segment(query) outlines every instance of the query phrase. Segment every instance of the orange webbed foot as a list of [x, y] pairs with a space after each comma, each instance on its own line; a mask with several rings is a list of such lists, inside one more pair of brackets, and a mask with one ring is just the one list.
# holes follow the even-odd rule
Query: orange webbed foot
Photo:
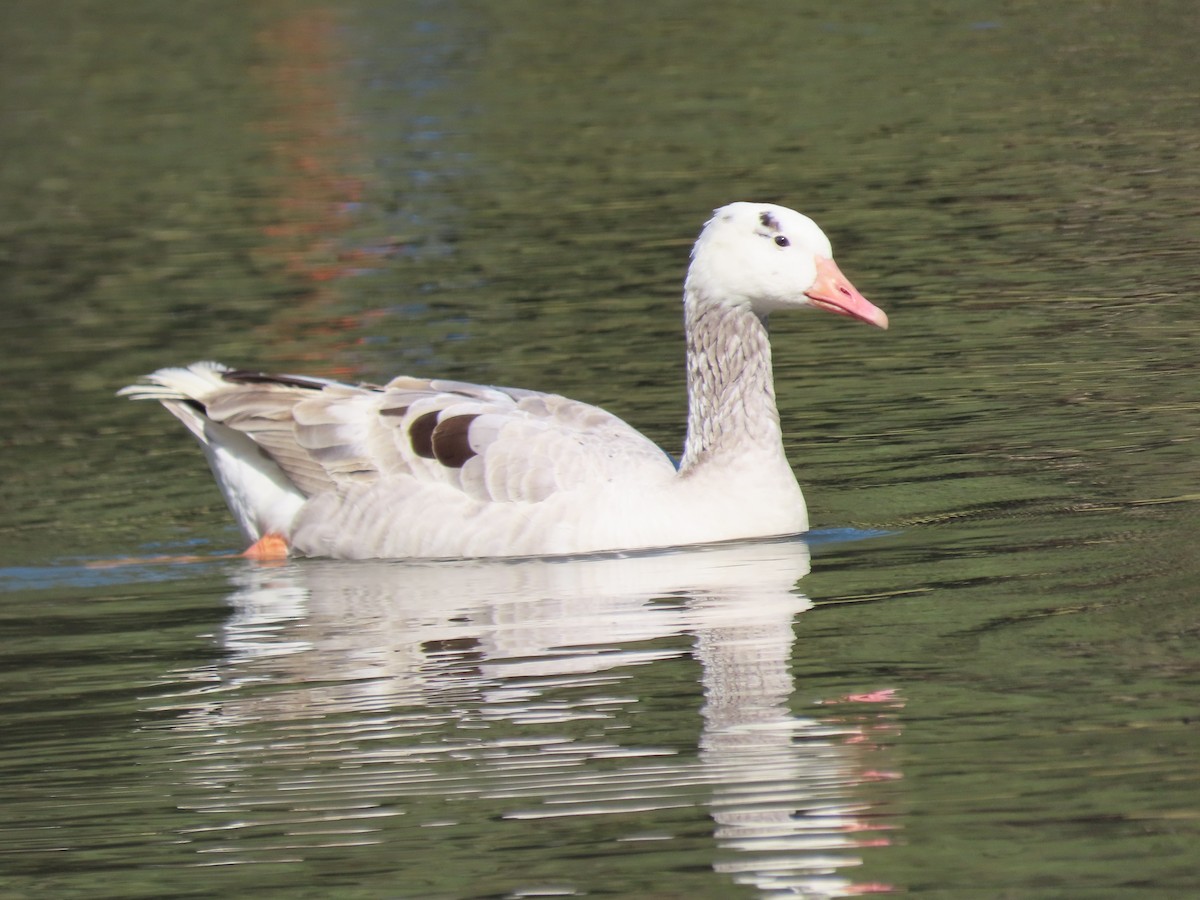
[[266, 533], [240, 555], [246, 558], [261, 561], [277, 561], [286, 560], [289, 556], [289, 547], [285, 538], [281, 535], [274, 533]]

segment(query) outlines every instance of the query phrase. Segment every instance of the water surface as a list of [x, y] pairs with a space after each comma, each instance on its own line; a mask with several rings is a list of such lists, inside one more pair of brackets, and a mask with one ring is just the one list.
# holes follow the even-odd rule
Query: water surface
[[[0, 476], [0, 727], [0, 893], [34, 897], [286, 896], [290, 897], [827, 896], [907, 892], [939, 896], [1184, 896], [1197, 890], [1197, 513], [1194, 305], [1200, 158], [1194, 108], [1194, 14], [1189, 4], [1041, 6], [985, 3], [730, 8], [728, 4], [277, 3], [259, 5], [11, 4], [3, 14], [4, 122]], [[265, 568], [229, 557], [239, 542], [194, 445], [165, 413], [111, 396], [143, 371], [199, 359], [373, 381], [401, 371], [551, 389], [606, 406], [676, 451], [684, 428], [678, 296], [688, 247], [709, 209], [738, 197], [797, 205], [827, 227], [843, 269], [893, 320], [886, 334], [814, 314], [774, 321], [776, 378], [788, 446], [817, 530], [807, 539], [587, 560], [446, 564], [296, 562]]]

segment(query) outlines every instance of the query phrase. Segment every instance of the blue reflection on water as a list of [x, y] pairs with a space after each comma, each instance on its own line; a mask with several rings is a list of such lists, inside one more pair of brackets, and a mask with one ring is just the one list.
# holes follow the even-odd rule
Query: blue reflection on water
[[168, 544], [154, 544], [143, 546], [144, 556], [107, 559], [70, 558], [42, 566], [22, 566], [0, 567], [0, 593], [27, 590], [42, 590], [65, 587], [85, 588], [115, 585], [171, 581], [196, 575], [196, 565], [207, 565], [228, 560], [228, 554], [212, 549], [208, 541], [198, 539]]
[[849, 527], [843, 528], [826, 528], [809, 531], [805, 535], [805, 540], [811, 549], [816, 550], [822, 547], [826, 546], [870, 539], [896, 534], [893, 530], [869, 529], [861, 529]]

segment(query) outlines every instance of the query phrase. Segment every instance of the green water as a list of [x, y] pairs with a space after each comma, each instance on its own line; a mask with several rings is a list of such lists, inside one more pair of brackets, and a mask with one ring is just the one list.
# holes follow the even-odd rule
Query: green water
[[[0, 895], [19, 897], [836, 897], [879, 891], [946, 897], [1186, 896], [1199, 890], [1200, 569], [1194, 549], [1200, 476], [1194, 332], [1200, 152], [1194, 85], [1198, 17], [1191, 3], [1114, 4], [343, 3], [9, 3], [0, 14], [4, 133], [0, 180], [0, 311]], [[885, 334], [828, 317], [798, 315], [772, 322], [781, 417], [816, 530], [812, 539], [671, 556], [514, 565], [290, 564], [267, 569], [224, 557], [239, 541], [196, 449], [170, 416], [112, 392], [152, 368], [200, 359], [373, 381], [401, 371], [554, 390], [604, 405], [677, 451], [684, 425], [678, 296], [688, 248], [710, 208], [740, 197], [788, 203], [823, 223], [845, 272], [893, 321]]]

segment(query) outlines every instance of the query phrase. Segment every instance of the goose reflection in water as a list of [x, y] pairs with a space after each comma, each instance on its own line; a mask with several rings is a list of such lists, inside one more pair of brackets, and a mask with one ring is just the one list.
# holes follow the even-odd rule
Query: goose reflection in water
[[[661, 848], [706, 803], [718, 851], [707, 851], [715, 870], [764, 893], [843, 896], [890, 888], [846, 879], [840, 870], [859, 864], [879, 818], [853, 797], [871, 769], [863, 727], [794, 716], [789, 710], [794, 617], [812, 605], [793, 588], [810, 567], [806, 544], [792, 540], [721, 545], [679, 552], [568, 559], [432, 563], [302, 561], [234, 571], [233, 614], [223, 630], [224, 660], [184, 674], [195, 687], [171, 699], [171, 734], [183, 773], [177, 802], [213, 823], [188, 836], [202, 853], [217, 853], [225, 863], [301, 858], [314, 847], [387, 845], [401, 829], [435, 825], [485, 830], [525, 820], [553, 820], [558, 829], [573, 817], [635, 815], [621, 840]], [[655, 692], [679, 691], [679, 681], [646, 684], [631, 669], [691, 654], [700, 664], [703, 698], [697, 754], [678, 750], [680, 714], [668, 725], [640, 713], [640, 704], [664, 705]], [[470, 804], [438, 802], [468, 796]]]

